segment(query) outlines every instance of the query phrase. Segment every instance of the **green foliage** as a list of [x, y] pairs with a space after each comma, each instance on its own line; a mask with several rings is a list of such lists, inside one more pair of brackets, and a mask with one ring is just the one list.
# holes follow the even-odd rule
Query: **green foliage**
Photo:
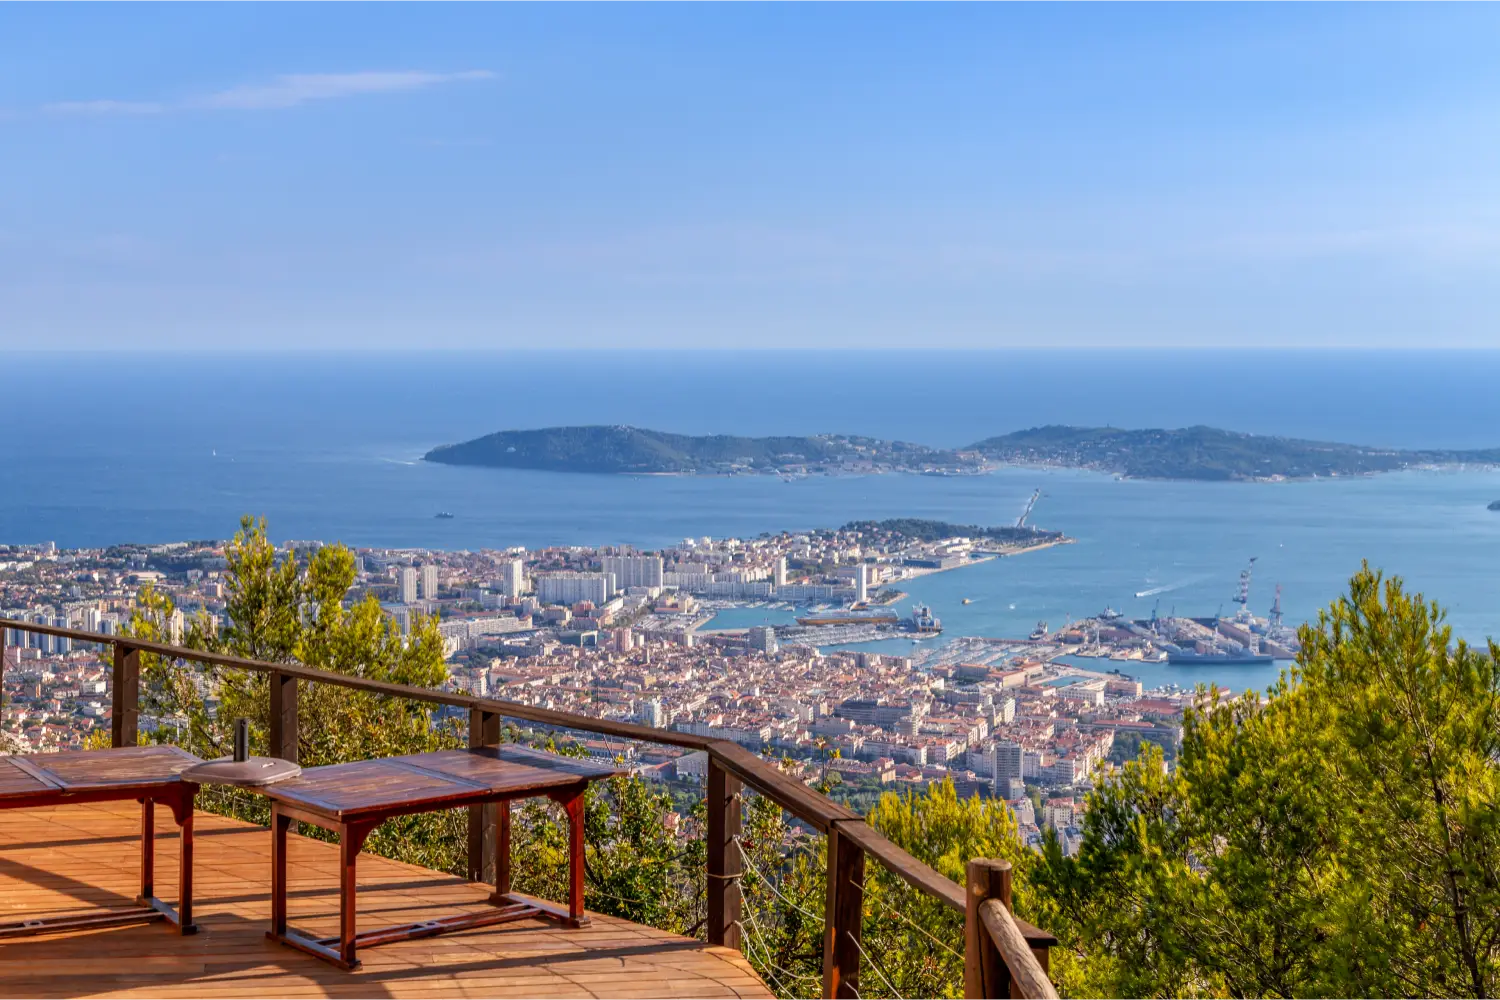
[[[274, 662], [298, 663], [353, 676], [423, 686], [437, 686], [446, 675], [435, 618], [415, 615], [407, 638], [372, 596], [348, 608], [342, 601], [356, 578], [354, 556], [344, 545], [325, 546], [305, 560], [276, 552], [263, 521], [246, 517], [226, 549], [226, 623], [219, 632], [205, 616], [189, 622], [183, 644], [200, 650]], [[389, 698], [343, 688], [302, 682], [299, 686], [298, 759], [305, 767], [463, 746], [463, 735], [456, 723], [436, 718], [431, 704]], [[252, 752], [266, 753], [269, 736], [269, 687], [265, 674], [181, 664], [143, 655], [141, 711], [163, 720], [154, 738], [172, 741], [207, 759], [230, 753], [234, 719], [250, 720]], [[466, 827], [463, 813], [449, 812], [399, 818], [379, 827], [365, 849], [412, 863], [456, 873], [466, 870]], [[209, 786], [200, 796], [200, 807], [262, 824], [270, 814], [264, 797], [221, 786]], [[148, 586], [140, 595], [128, 632], [142, 638], [162, 640], [172, 602]], [[328, 836], [306, 826], [305, 833]]]
[[1348, 826], [1347, 854], [1360, 877], [1366, 912], [1379, 921], [1380, 957], [1370, 971], [1394, 992], [1455, 996], [1493, 996], [1500, 987], [1500, 666], [1500, 649], [1492, 641], [1483, 653], [1453, 638], [1440, 607], [1403, 594], [1399, 578], [1384, 580], [1367, 568], [1352, 581], [1350, 594], [1321, 615], [1317, 629], [1304, 629], [1303, 681], [1327, 712], [1321, 746], [1342, 783], [1339, 798]]
[[[217, 633], [206, 618], [192, 621], [183, 642], [191, 648], [274, 662], [299, 663], [352, 676], [424, 687], [438, 686], [447, 674], [435, 618], [416, 615], [405, 638], [372, 596], [349, 607], [343, 601], [355, 579], [354, 555], [341, 545], [322, 547], [305, 560], [277, 553], [263, 522], [247, 518], [226, 549], [226, 625]], [[586, 864], [588, 904], [597, 911], [691, 935], [702, 931], [705, 903], [702, 805], [679, 832], [669, 828], [672, 798], [636, 777], [615, 777], [603, 787], [591, 786], [586, 799]], [[456, 721], [438, 717], [430, 704], [369, 694], [331, 685], [299, 683], [298, 759], [305, 767], [463, 746], [466, 735]], [[253, 753], [268, 748], [269, 696], [266, 676], [232, 669], [204, 668], [143, 655], [142, 711], [162, 720], [153, 738], [174, 742], [208, 759], [230, 752], [234, 719], [250, 719]], [[391, 819], [375, 830], [364, 849], [398, 860], [460, 875], [467, 870], [467, 812], [452, 810]], [[526, 861], [516, 868], [515, 888], [554, 899], [566, 899], [567, 831], [560, 808], [544, 800], [529, 800], [515, 812], [513, 855]], [[200, 807], [262, 824], [269, 821], [268, 809], [262, 796], [212, 785], [199, 794]], [[148, 586], [140, 593], [128, 632], [140, 638], [163, 641], [173, 608], [169, 598]], [[326, 833], [304, 825], [303, 833], [327, 837]]]
[[612, 473], [657, 473], [715, 471], [737, 464], [765, 470], [838, 462], [848, 459], [876, 460], [900, 465], [951, 464], [959, 461], [954, 453], [905, 443], [842, 435], [788, 436], [755, 438], [725, 435], [690, 436], [622, 426], [581, 426], [498, 432], [466, 442], [434, 448], [423, 459], [448, 464], [538, 469], [569, 472]]
[[[1009, 809], [999, 801], [958, 798], [951, 782], [880, 796], [867, 817], [889, 839], [959, 884], [971, 857], [1004, 858], [1013, 863], [1015, 912], [1061, 938], [1050, 969], [1062, 992], [1077, 996], [1492, 996], [1500, 985], [1500, 650], [1455, 643], [1439, 609], [1366, 568], [1302, 636], [1299, 664], [1262, 698], [1223, 699], [1207, 690], [1186, 716], [1174, 768], [1152, 742], [1088, 796], [1081, 850], [1069, 858], [1051, 838], [1040, 855], [1023, 847]], [[344, 605], [354, 575], [352, 554], [334, 545], [301, 560], [276, 553], [261, 522], [246, 520], [228, 548], [228, 625], [217, 635], [204, 619], [191, 622], [186, 642], [196, 648], [309, 665], [361, 677], [432, 686], [445, 676], [436, 622], [419, 616], [405, 639], [372, 599]], [[675, 810], [672, 794], [630, 776], [590, 788], [585, 806], [587, 902], [595, 910], [687, 935], [703, 935], [706, 915], [704, 807]], [[812, 995], [821, 988], [826, 842], [793, 825], [773, 802], [748, 792], [742, 841], [744, 950], [759, 973], [783, 997]], [[872, 862], [865, 872], [861, 996], [958, 996], [962, 989], [962, 919]], [[298, 754], [312, 765], [462, 745], [462, 728], [427, 706], [323, 685], [302, 685]], [[173, 740], [205, 757], [226, 754], [235, 717], [252, 719], [252, 743], [265, 747], [268, 698], [264, 676], [143, 658], [142, 710], [162, 721], [153, 738]], [[530, 799], [513, 814], [514, 886], [521, 891], [563, 899], [567, 869], [566, 827], [556, 804]], [[454, 811], [391, 821], [370, 838], [369, 850], [455, 874], [466, 870], [465, 813]], [[129, 630], [141, 638], [160, 639], [173, 610], [166, 595], [144, 588]], [[264, 823], [263, 799], [211, 788], [201, 798], [204, 807]], [[822, 791], [831, 788], [834, 749], [822, 748]]]
[[[585, 868], [587, 901], [589, 909], [689, 936], [701, 934], [706, 914], [706, 848], [703, 834], [704, 810], [701, 801], [680, 830], [673, 829], [672, 796], [654, 789], [639, 777], [616, 775], [603, 784], [591, 784], [585, 799]], [[543, 799], [527, 799], [513, 813], [513, 857], [526, 860], [513, 869], [513, 887], [518, 891], [553, 899], [567, 898], [568, 831], [562, 807]], [[559, 748], [548, 739], [539, 744], [542, 748], [582, 757], [582, 749]]]
[[1069, 945], [1063, 987], [1084, 995], [1342, 996], [1346, 995], [1491, 996], [1500, 984], [1500, 812], [1496, 812], [1500, 754], [1500, 687], [1494, 646], [1483, 654], [1453, 641], [1439, 609], [1366, 568], [1313, 627], [1304, 627], [1298, 668], [1267, 694], [1222, 703], [1214, 691], [1186, 716], [1178, 768], [1167, 775], [1158, 749], [1146, 745], [1140, 757], [1091, 795], [1078, 857], [1064, 858], [1054, 841], [1033, 876], [1045, 923]]
[[1169, 430], [1156, 429], [1134, 430], [1048, 425], [985, 439], [968, 448], [1000, 461], [1035, 462], [1096, 469], [1144, 478], [1205, 480], [1259, 479], [1274, 476], [1297, 477], [1369, 474], [1429, 463], [1492, 463], [1500, 459], [1500, 450], [1468, 451], [1407, 451], [1239, 433], [1200, 426]]
[[[796, 838], [778, 807], [762, 798], [751, 798], [746, 825], [746, 872], [743, 882], [747, 958], [782, 997], [815, 995], [821, 987], [826, 840]], [[944, 904], [916, 890], [875, 862], [865, 868], [861, 996], [961, 996], [963, 981], [963, 919]], [[868, 817], [870, 824], [919, 859], [962, 884], [967, 861], [972, 857], [1004, 858], [1012, 862], [1017, 872], [1015, 910], [1025, 918], [1034, 908], [1025, 875], [1037, 861], [1021, 842], [1010, 810], [999, 800], [959, 799], [951, 781], [942, 781], [922, 791], [886, 792]]]

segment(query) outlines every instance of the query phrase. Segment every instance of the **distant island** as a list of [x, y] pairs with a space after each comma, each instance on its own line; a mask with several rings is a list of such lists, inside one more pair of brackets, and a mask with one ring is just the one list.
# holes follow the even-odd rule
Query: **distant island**
[[848, 435], [749, 437], [722, 435], [696, 436], [673, 434], [625, 426], [580, 426], [499, 432], [466, 442], [434, 448], [423, 457], [427, 461], [447, 464], [571, 472], [657, 474], [731, 474], [754, 473], [810, 474], [838, 471], [920, 471], [966, 467], [978, 472], [976, 460], [962, 461], [952, 452], [912, 444]]
[[1496, 500], [1487, 505], [1487, 509], [1493, 511], [1500, 511], [1500, 500]]
[[1240, 433], [1199, 426], [1174, 430], [1130, 430], [1053, 425], [981, 440], [970, 448], [995, 462], [1049, 465], [1100, 471], [1133, 478], [1215, 481], [1255, 481], [1365, 475], [1417, 467], [1500, 463], [1500, 449], [1466, 451], [1381, 449], [1354, 445]]
[[1128, 430], [1053, 425], [983, 439], [967, 447], [952, 450], [846, 434], [757, 437], [674, 434], [626, 426], [583, 426], [504, 431], [430, 450], [423, 460], [442, 464], [584, 473], [632, 474], [778, 474], [789, 477], [818, 474], [901, 472], [941, 475], [977, 474], [1000, 465], [1021, 464], [1093, 470], [1130, 478], [1212, 481], [1264, 481], [1365, 475], [1411, 468], [1500, 463], [1500, 449], [1462, 451], [1389, 449], [1240, 433], [1200, 426], [1181, 429]]

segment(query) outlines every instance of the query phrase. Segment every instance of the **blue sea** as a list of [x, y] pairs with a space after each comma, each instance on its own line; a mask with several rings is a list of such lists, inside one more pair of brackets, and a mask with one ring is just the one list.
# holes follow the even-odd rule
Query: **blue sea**
[[[460, 549], [566, 543], [659, 546], [690, 536], [748, 535], [902, 514], [988, 524], [1012, 522], [1034, 488], [1044, 491], [1033, 521], [1076, 537], [1079, 543], [926, 578], [907, 588], [944, 618], [947, 634], [1024, 635], [1036, 624], [1114, 607], [1131, 614], [1210, 614], [1230, 603], [1241, 567], [1257, 556], [1251, 606], [1263, 615], [1279, 582], [1288, 619], [1308, 619], [1337, 595], [1365, 559], [1446, 605], [1456, 633], [1476, 641], [1500, 633], [1500, 515], [1484, 508], [1500, 496], [1500, 474], [1483, 471], [1396, 474], [1363, 479], [1273, 484], [1120, 481], [1094, 473], [1012, 469], [981, 477], [718, 478], [606, 477], [443, 467], [419, 461], [426, 449], [500, 429], [616, 422], [688, 433], [859, 433], [952, 447], [1035, 424], [1215, 427], [1371, 445], [1463, 448], [1500, 446], [1500, 352], [1032, 351], [997, 352], [587, 352], [547, 353], [3, 355], [4, 473], [0, 478], [0, 542], [54, 541], [66, 547], [226, 537], [244, 512], [266, 515], [275, 538], [338, 540], [355, 545]], [[1260, 687], [1274, 671], [1138, 667], [1142, 678]]]

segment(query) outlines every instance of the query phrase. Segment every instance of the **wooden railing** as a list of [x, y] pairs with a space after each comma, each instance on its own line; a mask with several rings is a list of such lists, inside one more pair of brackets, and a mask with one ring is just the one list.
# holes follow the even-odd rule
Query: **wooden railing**
[[[270, 755], [295, 762], [298, 754], [298, 682], [322, 683], [393, 697], [468, 710], [470, 747], [499, 742], [501, 718], [707, 752], [708, 760], [707, 805], [707, 937], [710, 944], [741, 948], [741, 856], [735, 842], [741, 833], [741, 791], [746, 785], [827, 837], [823, 996], [830, 998], [858, 997], [865, 861], [870, 856], [908, 884], [966, 917], [966, 997], [1056, 997], [1046, 973], [1048, 952], [1057, 939], [1009, 914], [1009, 862], [971, 862], [968, 891], [882, 836], [854, 812], [815, 791], [736, 743], [619, 721], [599, 719], [523, 704], [374, 680], [293, 664], [263, 662], [122, 636], [114, 636], [0, 618], [0, 677], [2, 681], [7, 628], [112, 647], [111, 745], [135, 745], [138, 737], [140, 658], [142, 653], [268, 675]], [[508, 816], [498, 821], [493, 806], [470, 807], [468, 830], [469, 879], [493, 883], [496, 837], [509, 838]], [[975, 901], [975, 864], [1005, 873], [982, 883], [987, 889]], [[971, 967], [983, 972], [987, 955], [990, 972], [974, 979]], [[993, 929], [976, 936], [980, 925]]]

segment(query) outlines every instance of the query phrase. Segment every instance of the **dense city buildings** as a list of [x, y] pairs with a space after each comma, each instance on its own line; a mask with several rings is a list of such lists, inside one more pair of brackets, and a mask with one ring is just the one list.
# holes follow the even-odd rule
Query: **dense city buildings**
[[[467, 552], [359, 549], [352, 601], [373, 595], [406, 632], [419, 614], [435, 615], [449, 663], [448, 687], [591, 717], [621, 719], [724, 739], [792, 761], [805, 777], [837, 781], [835, 795], [854, 796], [950, 778], [963, 794], [1005, 798], [1032, 840], [1050, 823], [1069, 846], [1082, 793], [1111, 762], [1121, 732], [1173, 748], [1186, 696], [1179, 692], [1142, 693], [1140, 684], [1122, 675], [1086, 670], [1058, 659], [1058, 642], [965, 637], [896, 656], [827, 647], [889, 636], [897, 613], [881, 611], [900, 599], [901, 580], [997, 555], [966, 537], [916, 542], [907, 536], [862, 528], [722, 539], [694, 538], [657, 553], [583, 547]], [[170, 638], [180, 643], [189, 624], [214, 629], [223, 623], [226, 563], [221, 543], [181, 543], [69, 551], [43, 546], [0, 548], [0, 616], [112, 635], [128, 620], [144, 587], [171, 599]], [[110, 716], [109, 668], [100, 647], [5, 629], [3, 728], [11, 740], [30, 750], [77, 746]], [[648, 779], [690, 783], [702, 780], [701, 760], [656, 745], [590, 744], [591, 751], [620, 756]], [[723, 607], [743, 604], [826, 607], [797, 615], [805, 622], [852, 618], [853, 624], [714, 628], [713, 618]], [[142, 718], [143, 727], [171, 726], [175, 720]], [[299, 541], [288, 547], [304, 553], [319, 543]]]

